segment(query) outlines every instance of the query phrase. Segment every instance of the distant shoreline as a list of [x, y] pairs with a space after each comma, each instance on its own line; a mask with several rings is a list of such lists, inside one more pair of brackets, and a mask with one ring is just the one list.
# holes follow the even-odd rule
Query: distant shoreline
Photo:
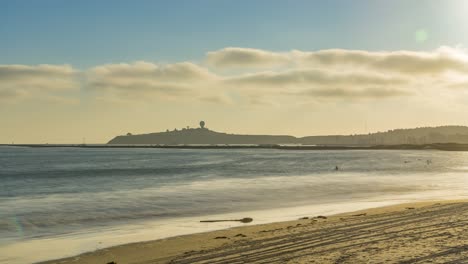
[[397, 129], [381, 132], [366, 134], [336, 135], [321, 135], [298, 137], [287, 135], [236, 134], [214, 131], [200, 125], [200, 128], [183, 128], [179, 130], [175, 129], [171, 131], [142, 134], [135, 134], [129, 133], [117, 136], [110, 140], [107, 144], [116, 145], [144, 145], [148, 144], [157, 145], [221, 145], [225, 144], [234, 145], [257, 145], [261, 144], [270, 145], [315, 146], [361, 146], [416, 145], [424, 145], [442, 143], [451, 143], [468, 144], [468, 127], [457, 126], [428, 127], [408, 129]]
[[468, 144], [446, 143], [437, 143], [433, 144], [412, 145], [410, 144], [388, 145], [376, 145], [368, 146], [346, 145], [284, 145], [274, 144], [242, 145], [225, 145], [221, 144], [211, 145], [171, 145], [149, 144], [137, 144], [133, 145], [119, 144], [0, 144], [0, 146], [15, 147], [44, 148], [124, 148], [148, 148], [171, 149], [266, 149], [289, 150], [430, 150], [453, 151], [468, 151]]

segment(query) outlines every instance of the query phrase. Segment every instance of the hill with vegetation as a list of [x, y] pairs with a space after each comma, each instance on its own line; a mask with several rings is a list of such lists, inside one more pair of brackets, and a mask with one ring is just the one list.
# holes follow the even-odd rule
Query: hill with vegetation
[[468, 144], [468, 127], [462, 126], [441, 126], [439, 127], [424, 127], [409, 129], [398, 129], [375, 133], [354, 135], [338, 135], [310, 136], [298, 138], [293, 136], [283, 135], [245, 135], [224, 133], [213, 131], [203, 127], [197, 128], [186, 128], [179, 130], [145, 134], [134, 135], [129, 133], [126, 135], [118, 136], [109, 141], [108, 144], [124, 144], [128, 145], [137, 144], [148, 144], [177, 145], [184, 144], [188, 145], [205, 144], [286, 144], [313, 145], [344, 145], [357, 146], [390, 145], [405, 144], [418, 145], [440, 143], [451, 143]]

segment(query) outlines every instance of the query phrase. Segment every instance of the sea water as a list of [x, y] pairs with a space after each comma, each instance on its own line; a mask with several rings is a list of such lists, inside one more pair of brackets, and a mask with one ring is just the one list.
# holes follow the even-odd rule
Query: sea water
[[0, 263], [27, 263], [69, 256], [96, 249], [126, 243], [237, 226], [242, 224], [229, 222], [208, 224], [198, 222], [205, 219], [254, 217], [253, 224], [296, 219], [302, 216], [336, 213], [403, 202], [433, 199], [462, 199], [468, 197], [468, 152], [377, 150], [346, 150], [306, 151], [263, 149], [208, 149], [68, 148], [44, 148], [0, 147]]

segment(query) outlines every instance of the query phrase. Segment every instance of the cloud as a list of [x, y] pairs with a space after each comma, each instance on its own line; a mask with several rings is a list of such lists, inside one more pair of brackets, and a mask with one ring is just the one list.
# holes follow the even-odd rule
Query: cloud
[[386, 77], [382, 75], [369, 73], [361, 73], [357, 72], [351, 73], [339, 73], [321, 70], [308, 69], [306, 70], [295, 70], [280, 72], [265, 72], [236, 77], [227, 79], [227, 82], [237, 85], [262, 86], [275, 87], [303, 87], [318, 86], [322, 87], [331, 86], [345, 86], [351, 88], [358, 86], [399, 86], [407, 84], [411, 81], [400, 77]]
[[452, 87], [465, 87], [467, 83], [459, 81], [468, 73], [468, 52], [460, 47], [453, 48], [444, 46], [431, 51], [376, 51], [332, 49], [313, 51], [305, 51], [295, 50], [284, 52], [276, 52], [257, 49], [235, 48], [227, 48], [207, 53], [206, 62], [215, 71], [227, 69], [234, 69], [242, 74], [234, 74], [223, 78], [224, 82], [227, 86], [236, 87], [250, 96], [264, 97], [269, 95], [282, 94], [310, 95], [315, 98], [344, 99], [372, 98], [377, 100], [399, 96], [409, 96], [414, 95], [427, 96], [431, 93], [451, 92], [445, 88]]
[[206, 59], [206, 63], [211, 66], [216, 67], [272, 67], [276, 65], [280, 65], [287, 64], [290, 60], [287, 54], [256, 49], [244, 48], [229, 47], [223, 49], [207, 53]]
[[14, 100], [34, 96], [46, 96], [71, 90], [79, 87], [79, 86], [75, 78], [77, 72], [69, 65], [45, 65], [30, 66], [28, 65], [0, 65], [0, 100], [4, 101], [9, 100]]
[[159, 65], [148, 62], [140, 61], [130, 64], [109, 64], [96, 67], [88, 71], [87, 78], [88, 88], [94, 91], [104, 93], [111, 93], [115, 96], [126, 97], [132, 99], [139, 96], [193, 96], [196, 89], [208, 84], [216, 80], [217, 76], [211, 73], [207, 70], [190, 62], [186, 62], [164, 65]]
[[386, 73], [409, 74], [409, 75], [440, 74], [448, 72], [468, 73], [468, 57], [465, 51], [459, 48], [442, 47], [432, 51], [374, 51], [335, 49], [331, 49], [315, 51], [306, 51], [294, 50], [287, 52], [275, 52], [257, 49], [235, 48], [227, 48], [207, 53], [206, 60], [209, 65], [220, 68], [230, 68], [235, 67], [240, 68], [253, 66], [268, 69], [280, 67], [317, 68], [329, 67], [345, 69], [356, 69]]
[[398, 96], [406, 96], [410, 95], [414, 92], [409, 88], [412, 84], [412, 80], [401, 77], [389, 77], [378, 74], [358, 72], [351, 72], [345, 73], [329, 71], [309, 69], [303, 70], [301, 69], [282, 72], [265, 72], [226, 79], [226, 82], [230, 85], [248, 90], [247, 92], [255, 97], [260, 97], [264, 94], [290, 96], [320, 98], [335, 99], [339, 98], [348, 99], [366, 99], [370, 98], [379, 99], [388, 98]]
[[456, 81], [452, 83], [447, 86], [447, 87], [455, 89], [461, 89], [468, 90], [468, 81]]
[[468, 73], [468, 58], [465, 52], [461, 50], [447, 47], [442, 47], [434, 51], [428, 52], [402, 51], [376, 52], [353, 50], [344, 50], [338, 49], [315, 51], [317, 52], [309, 52], [293, 51], [294, 56], [296, 61], [304, 66], [315, 67], [352, 67], [355, 69], [362, 69], [390, 74], [395, 73], [399, 74], [418, 75], [435, 74], [439, 75], [449, 72]]
[[306, 91], [301, 94], [315, 97], [326, 98], [339, 98], [350, 99], [355, 98], [360, 99], [375, 98], [385, 98], [399, 96], [406, 96], [411, 94], [411, 92], [406, 91], [393, 88], [383, 88], [374, 88], [356, 89], [352, 90], [343, 88], [313, 89]]
[[232, 104], [232, 101], [225, 95], [216, 95], [212, 96], [208, 95], [209, 96], [203, 96], [198, 99], [202, 101], [203, 102], [218, 104]]
[[[361, 98], [379, 100], [401, 96], [433, 96], [438, 93], [454, 93], [466, 86], [466, 77], [468, 73], [468, 56], [465, 50], [458, 48], [442, 47], [432, 51], [373, 51], [334, 49], [314, 51], [298, 51], [276, 52], [258, 49], [230, 47], [208, 53], [205, 60], [199, 63], [189, 62], [162, 64], [142, 61], [127, 63], [98, 65], [80, 72], [67, 65], [0, 65], [0, 99], [6, 100], [43, 95], [59, 98], [61, 93], [80, 86], [88, 98], [110, 99], [110, 101], [181, 100], [194, 100], [219, 104], [260, 104], [257, 102], [267, 102], [272, 105], [280, 105], [296, 101], [324, 98], [328, 100], [348, 99], [353, 100]], [[81, 78], [78, 83], [77, 74]]]
[[164, 65], [159, 65], [152, 63], [143, 61], [139, 61], [132, 64], [111, 64], [99, 66], [92, 69], [91, 70], [92, 77], [101, 78], [116, 79], [124, 81], [139, 80], [149, 80], [161, 82], [171, 82], [180, 80], [195, 81], [215, 78], [215, 76], [205, 69], [190, 62], [186, 62]]

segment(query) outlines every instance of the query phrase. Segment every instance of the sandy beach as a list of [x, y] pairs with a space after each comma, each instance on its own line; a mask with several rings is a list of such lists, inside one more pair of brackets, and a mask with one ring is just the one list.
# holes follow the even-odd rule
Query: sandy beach
[[468, 200], [440, 201], [414, 203], [383, 207], [330, 216], [320, 216], [314, 215], [293, 221], [259, 225], [254, 225], [204, 233], [175, 237], [160, 240], [123, 245], [100, 250], [65, 259], [43, 262], [48, 264], [55, 263], [116, 263], [120, 264], [125, 263], [429, 263], [468, 263]]

